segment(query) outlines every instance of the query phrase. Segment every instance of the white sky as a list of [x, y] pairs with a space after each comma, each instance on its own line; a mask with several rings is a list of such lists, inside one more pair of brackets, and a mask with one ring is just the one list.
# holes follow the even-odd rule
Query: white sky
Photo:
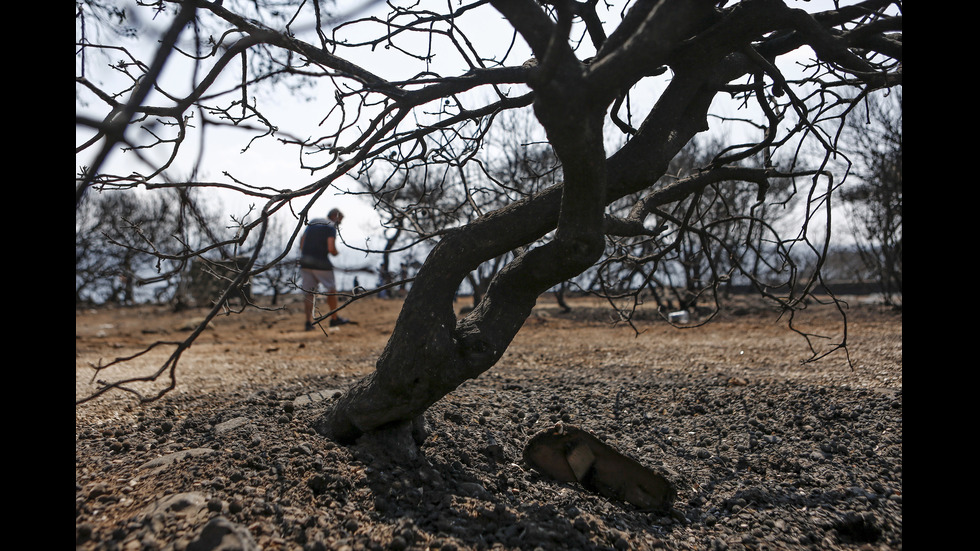
[[[235, 177], [253, 185], [295, 189], [309, 184], [324, 175], [322, 171], [313, 175], [299, 168], [298, 155], [295, 147], [284, 147], [273, 137], [267, 137], [252, 144], [249, 154], [240, 153], [251, 137], [247, 133], [224, 131], [209, 126], [206, 146], [197, 180], [227, 181], [222, 172], [227, 170]], [[318, 127], [318, 123], [332, 103], [333, 89], [321, 95], [327, 101], [311, 102], [297, 101], [294, 96], [283, 93], [281, 102], [275, 94], [264, 93], [257, 95], [260, 111], [276, 117], [274, 121], [282, 130], [302, 138], [316, 136], [325, 129]], [[313, 217], [324, 216], [330, 208], [339, 207], [346, 215], [342, 230], [345, 240], [361, 247], [369, 237], [373, 246], [380, 246], [378, 218], [367, 202], [360, 198], [342, 195], [332, 188], [317, 203], [312, 212]], [[459, 24], [466, 29], [467, 36], [478, 43], [485, 41], [502, 45], [486, 51], [501, 52], [510, 38], [511, 29], [493, 9], [489, 8], [459, 20]], [[352, 60], [367, 69], [389, 79], [412, 76], [422, 68], [421, 62], [406, 62], [404, 58], [392, 60], [392, 54], [379, 47], [374, 53], [365, 50]], [[103, 169], [125, 174], [135, 170], [146, 173], [147, 168], [136, 162], [132, 154], [123, 154], [116, 151]], [[235, 194], [219, 193], [216, 199], [229, 214], [242, 215], [255, 200]], [[197, 156], [196, 144], [192, 141], [184, 145], [183, 155], [187, 158], [178, 162], [171, 173], [182, 177], [188, 175]], [[459, 73], [462, 65], [454, 51], [437, 51], [435, 62], [452, 68], [438, 70], [443, 74]], [[188, 69], [172, 62], [163, 78], [164, 83], [182, 83], [188, 81]], [[352, 267], [365, 264], [364, 254], [343, 247], [337, 265]], [[518, 39], [517, 51], [508, 61], [512, 66], [531, 56]], [[93, 112], [77, 101], [75, 110], [102, 119], [106, 112]], [[76, 166], [83, 166], [90, 162], [92, 149], [76, 156]], [[107, 71], [90, 77], [94, 80], [119, 78]], [[76, 142], [80, 143], [91, 131], [76, 129]], [[806, 2], [799, 5], [808, 9], [828, 2]], [[144, 43], [151, 47], [156, 43], [143, 36]], [[340, 186], [350, 185], [348, 179], [337, 181]], [[230, 78], [238, 77], [235, 69], [228, 72]], [[128, 134], [131, 138], [139, 135], [132, 128]], [[618, 18], [611, 14], [604, 18], [613, 21]], [[358, 5], [362, 3], [348, 1], [339, 3]], [[379, 8], [385, 13], [387, 7], [382, 3]], [[303, 208], [303, 204], [296, 204], [295, 209]]]

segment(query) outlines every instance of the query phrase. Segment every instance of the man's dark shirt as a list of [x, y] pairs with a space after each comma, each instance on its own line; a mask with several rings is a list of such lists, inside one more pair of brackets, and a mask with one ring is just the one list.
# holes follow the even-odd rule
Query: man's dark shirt
[[332, 222], [322, 219], [311, 220], [305, 232], [303, 244], [301, 252], [300, 267], [304, 268], [322, 270], [332, 270], [333, 267], [329, 257], [328, 238], [336, 238], [336, 229]]

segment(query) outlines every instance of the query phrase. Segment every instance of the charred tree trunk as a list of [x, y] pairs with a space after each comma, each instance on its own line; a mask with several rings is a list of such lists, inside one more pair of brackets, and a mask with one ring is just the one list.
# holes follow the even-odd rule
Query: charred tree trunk
[[[578, 178], [567, 178], [565, 183], [516, 208], [492, 214], [446, 236], [433, 250], [418, 274], [403, 307], [392, 336], [377, 363], [377, 370], [354, 386], [316, 424], [317, 431], [341, 441], [351, 441], [364, 432], [413, 419], [460, 384], [483, 373], [497, 362], [532, 310], [538, 296], [552, 286], [575, 275], [592, 265], [602, 253], [604, 240], [601, 231], [605, 174], [605, 160], [601, 142], [601, 114], [589, 118], [591, 125], [581, 136]], [[452, 299], [461, 281], [483, 261], [526, 244], [555, 226], [559, 227], [557, 239], [519, 255], [496, 275], [476, 309], [457, 322]], [[514, 218], [539, 221], [533, 234], [508, 221]], [[541, 216], [524, 217], [529, 210]]]
[[[564, 183], [489, 214], [446, 235], [427, 257], [405, 302], [392, 335], [373, 372], [353, 386], [313, 423], [317, 432], [341, 442], [350, 442], [367, 432], [398, 426], [408, 429], [431, 405], [466, 381], [488, 370], [498, 361], [531, 312], [539, 294], [593, 266], [604, 250], [604, 206], [622, 197], [647, 189], [666, 172], [669, 161], [698, 133], [707, 129], [707, 111], [718, 88], [752, 68], [743, 58], [726, 58], [726, 50], [709, 41], [694, 45], [695, 51], [670, 51], [673, 56], [689, 57], [678, 62], [679, 67], [666, 91], [630, 141], [607, 160], [603, 147], [602, 124], [606, 109], [615, 98], [607, 83], [621, 70], [651, 70], [663, 62], [656, 55], [638, 62], [631, 57], [645, 46], [640, 42], [592, 63], [592, 86], [572, 53], [551, 40], [551, 29], [530, 13], [505, 3], [501, 10], [525, 36], [535, 36], [537, 23], [547, 29], [533, 46], [542, 72], [531, 83], [536, 93], [534, 110], [563, 166]], [[487, 260], [532, 243], [557, 227], [555, 238], [547, 244], [522, 251], [493, 278], [483, 299], [471, 313], [457, 321], [453, 306], [454, 293], [467, 274]], [[645, 200], [646, 209], [617, 224], [639, 232], [650, 209], [684, 198], [697, 191], [684, 183], [656, 189]], [[661, 42], [680, 41], [694, 32], [664, 20], [664, 32], [645, 35], [653, 38], [649, 51], [671, 50]], [[678, 2], [673, 13], [689, 27], [707, 24], [688, 11], [709, 9], [711, 4]], [[747, 33], [753, 19], [748, 17], [735, 33]], [[628, 84], [631, 76], [619, 76]]]
[[[679, 78], [674, 84], [684, 89], [675, 92], [692, 108], [698, 108], [703, 116], [691, 118], [688, 124], [660, 124], [661, 118], [677, 118], [676, 114], [667, 111], [651, 114], [646, 134], [642, 133], [610, 159], [605, 159], [601, 141], [601, 116], [575, 118], [589, 121], [581, 128], [565, 130], [565, 136], [580, 136], [580, 143], [567, 145], [569, 149], [578, 148], [579, 154], [564, 152], [566, 181], [529, 199], [490, 214], [445, 236], [426, 259], [404, 304], [391, 337], [376, 365], [377, 370], [354, 385], [314, 422], [317, 432], [341, 442], [351, 442], [364, 433], [399, 424], [407, 429], [430, 406], [463, 383], [489, 369], [498, 361], [529, 315], [539, 295], [558, 284], [581, 273], [598, 259], [605, 245], [602, 230], [604, 204], [644, 188], [666, 170], [668, 160], [706, 124], [704, 118], [712, 93], [691, 93]], [[526, 245], [558, 227], [556, 240], [520, 254], [496, 275], [479, 305], [467, 316], [457, 321], [453, 306], [454, 293], [467, 274], [485, 260]], [[666, 191], [663, 200], [671, 200], [671, 190]]]

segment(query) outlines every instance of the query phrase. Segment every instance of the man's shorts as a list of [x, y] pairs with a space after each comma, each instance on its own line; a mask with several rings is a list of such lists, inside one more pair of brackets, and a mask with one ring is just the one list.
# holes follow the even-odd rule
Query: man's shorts
[[309, 292], [316, 292], [318, 285], [322, 285], [327, 292], [335, 292], [336, 290], [334, 271], [330, 270], [317, 270], [304, 268], [301, 269], [302, 283], [302, 290]]

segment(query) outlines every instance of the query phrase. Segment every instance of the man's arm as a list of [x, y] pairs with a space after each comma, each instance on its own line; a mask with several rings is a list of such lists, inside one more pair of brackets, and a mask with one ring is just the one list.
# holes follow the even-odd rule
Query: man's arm
[[329, 253], [333, 256], [337, 256], [339, 253], [336, 247], [336, 237], [328, 237], [327, 244], [328, 242], [328, 249]]

